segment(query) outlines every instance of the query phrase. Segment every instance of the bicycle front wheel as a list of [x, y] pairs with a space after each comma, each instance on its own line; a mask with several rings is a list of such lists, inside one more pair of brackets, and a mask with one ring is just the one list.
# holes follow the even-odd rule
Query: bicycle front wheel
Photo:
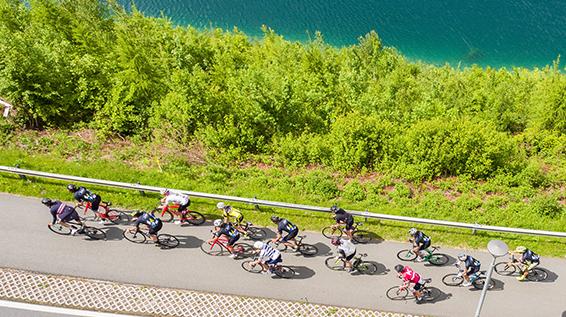
[[100, 229], [92, 227], [84, 227], [84, 233], [90, 238], [94, 240], [106, 240], [106, 233]]
[[463, 283], [464, 278], [456, 273], [452, 273], [444, 276], [442, 280], [443, 283], [448, 286], [457, 286]]
[[546, 270], [539, 268], [533, 268], [529, 273], [527, 277], [527, 278], [529, 281], [540, 282], [546, 280], [548, 276], [548, 274]]
[[370, 242], [372, 238], [372, 233], [368, 231], [360, 230], [356, 230], [352, 235], [352, 239], [356, 242], [360, 243], [361, 244], [365, 244]]
[[179, 245], [179, 241], [175, 236], [167, 234], [161, 234], [156, 238], [158, 238], [158, 242], [161, 247], [167, 249], [172, 249], [178, 246]]
[[333, 229], [335, 228], [330, 227], [326, 227], [322, 229], [322, 233], [326, 238], [331, 239], [335, 237], [341, 237], [343, 234], [342, 230], [339, 228]]
[[356, 268], [361, 274], [372, 275], [376, 273], [378, 269], [376, 264], [369, 262], [363, 261], [365, 262], [360, 263]]
[[306, 257], [313, 256], [314, 256], [318, 254], [318, 249], [316, 246], [308, 244], [302, 244], [298, 247], [298, 251], [304, 256], [308, 256]]
[[261, 265], [258, 264], [254, 265], [251, 264], [256, 261], [252, 260], [245, 260], [247, 261], [243, 261], [241, 265], [244, 270], [251, 273], [258, 273], [262, 272], [262, 268]]
[[409, 291], [406, 289], [401, 290], [398, 285], [390, 288], [386, 291], [386, 295], [389, 299], [394, 300], [403, 300], [407, 299], [409, 295]]
[[276, 268], [274, 268], [274, 271], [275, 273], [278, 277], [288, 279], [292, 278], [295, 274], [295, 271], [291, 268], [287, 266], [280, 266]]
[[204, 241], [201, 245], [200, 247], [203, 252], [209, 255], [216, 256], [223, 255], [223, 254], [228, 251], [226, 250], [218, 243]]
[[169, 211], [168, 210], [164, 212], [163, 211], [159, 209], [156, 209], [152, 211], [151, 214], [160, 219], [164, 222], [171, 222], [173, 219], [174, 218], [173, 214]]
[[330, 257], [325, 260], [325, 264], [329, 269], [337, 271], [340, 271], [345, 269], [345, 262], [339, 258], [334, 257]]
[[205, 218], [201, 213], [194, 211], [190, 211], [186, 216], [189, 223], [193, 225], [197, 225], [197, 226], [202, 224], [205, 222]]
[[406, 249], [398, 252], [397, 255], [398, 259], [399, 259], [403, 261], [412, 261], [416, 259], [417, 258], [417, 254], [415, 254], [412, 250], [408, 249]]
[[107, 219], [114, 224], [119, 224], [121, 221], [121, 216], [120, 212], [114, 209], [110, 209], [107, 213], [106, 218]]
[[233, 247], [233, 252], [238, 255], [238, 257], [242, 258], [246, 258], [254, 255], [253, 251], [254, 251], [252, 246], [248, 244], [244, 243], [236, 243]]
[[494, 270], [499, 274], [501, 275], [508, 276], [514, 274], [516, 271], [516, 266], [507, 262], [501, 262], [499, 263], [498, 263], [494, 266]]
[[60, 235], [70, 235], [71, 233], [71, 229], [62, 225], [58, 223], [57, 223], [47, 227], [53, 232]]
[[145, 243], [147, 238], [146, 237], [142, 232], [138, 231], [131, 232], [130, 230], [124, 230], [123, 233], [124, 238], [129, 241], [135, 243], [142, 244], [140, 243]]
[[428, 260], [429, 263], [436, 266], [441, 266], [446, 264], [447, 262], [448, 264], [449, 259], [447, 255], [438, 253], [438, 254], [431, 254]]
[[246, 231], [246, 233], [249, 238], [253, 240], [263, 240], [267, 236], [267, 232], [264, 229], [255, 227], [249, 227]]

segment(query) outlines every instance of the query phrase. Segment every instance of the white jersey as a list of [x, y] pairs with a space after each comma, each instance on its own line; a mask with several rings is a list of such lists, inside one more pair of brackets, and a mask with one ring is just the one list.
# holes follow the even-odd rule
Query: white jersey
[[277, 259], [280, 255], [280, 253], [281, 252], [267, 244], [264, 244], [260, 251], [259, 256], [260, 261], [264, 262], [269, 260], [273, 260]]
[[356, 248], [354, 244], [349, 240], [341, 238], [340, 240], [340, 244], [338, 247], [338, 249], [344, 251], [346, 257], [356, 252]]
[[178, 193], [172, 193], [168, 195], [167, 196], [165, 200], [165, 204], [169, 205], [173, 205], [177, 204], [182, 205], [186, 205], [189, 201], [189, 197], [186, 195], [185, 195]]

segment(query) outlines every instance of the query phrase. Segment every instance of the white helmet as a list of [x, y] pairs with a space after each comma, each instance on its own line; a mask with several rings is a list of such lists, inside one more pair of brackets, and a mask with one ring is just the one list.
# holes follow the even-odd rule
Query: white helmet
[[223, 202], [218, 202], [220, 203], [217, 203], [216, 207], [219, 209], [224, 209], [225, 205]]
[[259, 249], [263, 248], [264, 244], [264, 243], [260, 241], [256, 241], [254, 244], [254, 248]]
[[221, 219], [215, 219], [213, 223], [215, 227], [217, 227], [221, 226], [223, 222], [222, 221]]
[[160, 192], [161, 195], [168, 195], [170, 193], [169, 189], [161, 189]]
[[416, 228], [412, 228], [409, 230], [409, 234], [411, 235], [415, 235], [417, 231], [417, 230]]
[[466, 254], [462, 253], [458, 255], [457, 258], [461, 261], [462, 261], [466, 260], [467, 256]]

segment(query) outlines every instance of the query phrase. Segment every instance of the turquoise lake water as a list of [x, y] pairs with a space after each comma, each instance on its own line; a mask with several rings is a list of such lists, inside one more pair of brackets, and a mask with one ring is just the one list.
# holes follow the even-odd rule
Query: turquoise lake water
[[[413, 60], [421, 60], [436, 64], [469, 65], [473, 63], [498, 67], [520, 66], [529, 67], [549, 65], [560, 54], [564, 60], [566, 52], [566, 0], [372, 0], [181, 0], [134, 0], [139, 10], [148, 15], [159, 16], [162, 12], [178, 25], [190, 25], [201, 28], [215, 26], [230, 30], [235, 26], [250, 36], [261, 36], [261, 25], [266, 25], [289, 40], [307, 41], [319, 30], [327, 43], [336, 46], [345, 46], [357, 43], [359, 37], [373, 30], [377, 31], [385, 45], [395, 47], [403, 54]], [[121, 0], [124, 5], [130, 2]]]

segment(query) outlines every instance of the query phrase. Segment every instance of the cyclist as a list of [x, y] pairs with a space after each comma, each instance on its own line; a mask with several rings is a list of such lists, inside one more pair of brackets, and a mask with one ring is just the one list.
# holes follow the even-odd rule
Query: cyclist
[[417, 261], [419, 262], [423, 261], [422, 255], [422, 251], [426, 250], [431, 244], [431, 238], [424, 234], [423, 232], [419, 231], [415, 228], [411, 228], [408, 233], [413, 237], [408, 240], [413, 243], [413, 252], [418, 255], [417, 257]]
[[333, 218], [336, 220], [336, 224], [330, 227], [334, 228], [332, 229], [337, 229], [340, 225], [345, 224], [344, 232], [345, 232], [349, 239], [352, 240], [354, 220], [353, 216], [349, 213], [348, 213], [343, 209], [335, 205], [333, 205], [330, 209], [334, 214]]
[[177, 224], [186, 223], [187, 221], [188, 206], [190, 205], [190, 200], [189, 196], [181, 193], [173, 193], [168, 189], [164, 189], [159, 192], [164, 197], [160, 201], [162, 205], [157, 208], [159, 209], [167, 211], [171, 206], [179, 205], [178, 210], [181, 214], [181, 219], [174, 222]]
[[480, 261], [468, 255], [462, 253], [458, 255], [458, 262], [456, 265], [461, 269], [462, 275], [465, 280], [462, 286], [466, 287], [471, 285], [473, 281], [477, 279], [480, 269], [481, 264]]
[[142, 224], [146, 225], [148, 228], [148, 232], [152, 241], [157, 247], [159, 245], [157, 235], [161, 229], [163, 224], [161, 220], [155, 216], [150, 213], [139, 211], [135, 211], [130, 214], [135, 222], [133, 227], [128, 229], [131, 233], [139, 230], [139, 225]]
[[210, 243], [215, 239], [220, 237], [223, 235], [227, 236], [228, 242], [226, 246], [228, 250], [231, 254], [230, 257], [236, 259], [237, 255], [233, 250], [233, 246], [238, 239], [240, 238], [240, 234], [238, 230], [230, 223], [224, 223], [221, 219], [217, 219], [213, 221], [214, 227], [213, 234], [214, 238], [207, 241]]
[[237, 209], [225, 204], [224, 202], [217, 203], [217, 208], [222, 210], [223, 223], [229, 223], [233, 224], [234, 228], [245, 235], [247, 235], [246, 230], [242, 227], [242, 223], [244, 218], [243, 214]]
[[[280, 218], [278, 216], [272, 215], [270, 220], [277, 225], [277, 235], [274, 239], [270, 240], [275, 243], [280, 240], [282, 243], [295, 249], [299, 248], [298, 247], [295, 237], [297, 236], [298, 232], [298, 227], [286, 219]], [[283, 237], [282, 234], [284, 230], [287, 234]]]
[[[48, 224], [49, 228], [57, 222], [58, 222], [63, 226], [71, 229], [71, 234], [74, 235], [77, 233], [83, 233], [84, 229], [84, 225], [74, 207], [65, 204], [60, 201], [53, 201], [48, 198], [43, 198], [40, 202], [50, 208], [50, 212], [53, 218], [52, 222]], [[75, 220], [82, 228], [78, 229], [74, 226], [67, 223], [67, 222]]]
[[98, 212], [99, 206], [101, 202], [101, 196], [94, 194], [88, 190], [84, 186], [77, 187], [73, 184], [67, 184], [67, 188], [69, 192], [73, 193], [73, 198], [79, 202], [76, 206], [82, 205], [86, 201], [91, 203], [91, 208], [95, 214], [99, 215], [101, 219], [99, 223], [104, 223], [108, 218], [107, 211], [105, 210], [101, 213]]
[[394, 267], [399, 276], [404, 281], [400, 289], [406, 289], [411, 283], [415, 284], [413, 288], [413, 294], [415, 297], [417, 302], [420, 302], [422, 299], [422, 295], [421, 290], [426, 282], [420, 275], [413, 270], [408, 266], [404, 266], [399, 264]]
[[539, 255], [530, 250], [523, 246], [519, 246], [511, 253], [515, 253], [523, 255], [517, 260], [522, 264], [522, 268], [521, 268], [523, 272], [521, 276], [517, 277], [518, 281], [522, 281], [526, 280], [530, 270], [531, 270], [540, 264], [540, 259]]
[[354, 244], [350, 240], [337, 237], [333, 237], [331, 240], [331, 244], [337, 247], [337, 251], [339, 255], [338, 258], [342, 259], [345, 263], [345, 267], [347, 268], [349, 273], [355, 272], [356, 270], [353, 266], [351, 261], [356, 253], [356, 248]]
[[257, 264], [261, 265], [264, 272], [269, 271], [273, 277], [274, 274], [275, 276], [274, 267], [281, 263], [282, 263], [282, 257], [280, 251], [279, 251], [268, 244], [260, 241], [257, 241], [254, 243], [255, 253], [259, 253], [258, 259], [251, 264], [256, 266]]

